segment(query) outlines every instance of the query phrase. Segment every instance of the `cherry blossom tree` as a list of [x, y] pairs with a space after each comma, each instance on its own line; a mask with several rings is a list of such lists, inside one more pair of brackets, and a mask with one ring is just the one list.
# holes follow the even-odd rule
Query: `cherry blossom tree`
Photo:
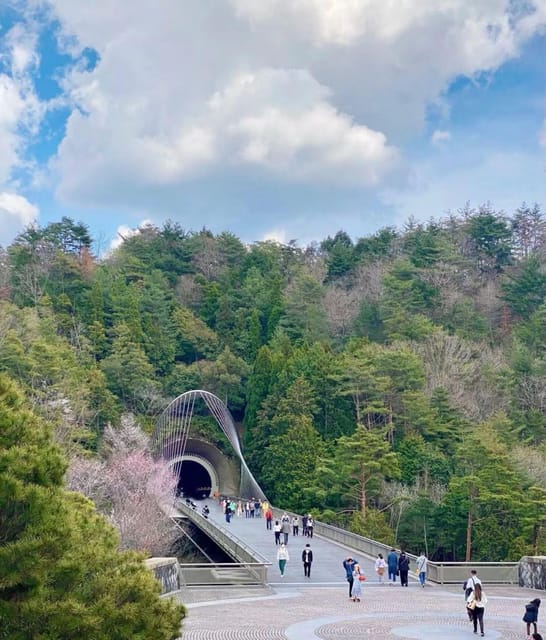
[[152, 555], [163, 555], [168, 552], [177, 535], [174, 525], [161, 509], [161, 504], [168, 504], [175, 492], [177, 479], [168, 467], [154, 459], [149, 450], [147, 436], [130, 421], [124, 420], [120, 429], [116, 430], [110, 427], [105, 431], [104, 459], [92, 459], [77, 457], [72, 460], [67, 476], [68, 487], [82, 493], [95, 502], [98, 510], [107, 516], [113, 525], [119, 530], [121, 537], [121, 548], [142, 551]]

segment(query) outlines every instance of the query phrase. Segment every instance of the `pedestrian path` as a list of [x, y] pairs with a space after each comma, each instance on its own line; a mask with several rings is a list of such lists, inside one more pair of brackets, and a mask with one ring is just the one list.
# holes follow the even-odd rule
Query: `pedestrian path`
[[[276, 559], [277, 548], [275, 544], [273, 530], [267, 530], [265, 518], [251, 518], [232, 516], [230, 523], [226, 523], [224, 514], [218, 504], [214, 500], [196, 501], [198, 513], [206, 503], [210, 509], [209, 519], [224, 527], [271, 562], [268, 577], [269, 584], [273, 586], [281, 584], [316, 586], [347, 585], [345, 574], [342, 564], [344, 559], [349, 555], [358, 560], [363, 568], [368, 581], [377, 581], [373, 568], [374, 560], [363, 556], [349, 549], [315, 535], [311, 538], [306, 537], [289, 535], [287, 546], [290, 558], [287, 564], [284, 578], [281, 578]], [[307, 543], [311, 544], [314, 558], [310, 578], [305, 578], [303, 573], [302, 552]]]
[[[414, 583], [407, 588], [396, 586], [380, 586], [368, 582], [364, 585], [362, 602], [354, 603], [348, 599], [343, 584], [337, 587], [297, 586], [284, 584], [267, 589], [220, 589], [208, 588], [184, 590], [179, 597], [187, 606], [188, 614], [184, 623], [183, 640], [353, 640], [357, 639], [406, 640], [471, 640], [476, 637], [466, 616], [462, 589], [427, 585], [423, 590]], [[488, 601], [485, 616], [485, 637], [491, 640], [522, 640], [526, 638], [524, 624], [521, 620], [526, 602], [541, 595], [536, 592], [515, 587], [485, 585]]]
[[[290, 557], [285, 578], [281, 578], [277, 567], [274, 534], [266, 529], [266, 521], [260, 518], [233, 517], [228, 525], [218, 505], [211, 500], [206, 500], [211, 511], [209, 517], [257, 550], [271, 562], [268, 587], [192, 587], [183, 589], [177, 596], [187, 607], [188, 613], [183, 630], [183, 640], [353, 640], [362, 638], [388, 640], [470, 640], [476, 637], [466, 615], [462, 585], [444, 587], [428, 583], [423, 590], [414, 576], [410, 574], [409, 588], [404, 588], [399, 584], [379, 584], [373, 570], [373, 559], [361, 557], [350, 550], [316, 536], [311, 539], [290, 536], [288, 542]], [[525, 603], [542, 594], [514, 586], [485, 586], [488, 602], [485, 614], [485, 637], [491, 640], [523, 640], [527, 637], [522, 619]], [[347, 555], [354, 555], [360, 562], [368, 578], [363, 585], [362, 602], [356, 603], [350, 600], [342, 562]], [[304, 578], [301, 553], [307, 542], [311, 543], [314, 554], [311, 578]], [[200, 513], [204, 502], [196, 504]]]

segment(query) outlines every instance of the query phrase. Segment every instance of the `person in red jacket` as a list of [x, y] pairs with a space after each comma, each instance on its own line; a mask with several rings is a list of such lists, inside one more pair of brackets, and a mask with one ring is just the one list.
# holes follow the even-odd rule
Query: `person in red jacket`
[[271, 530], [272, 528], [273, 513], [270, 507], [268, 507], [265, 512], [266, 528], [267, 530]]

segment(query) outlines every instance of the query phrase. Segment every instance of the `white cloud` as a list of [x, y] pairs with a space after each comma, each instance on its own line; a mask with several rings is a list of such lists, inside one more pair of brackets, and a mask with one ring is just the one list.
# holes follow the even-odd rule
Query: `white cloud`
[[39, 60], [35, 50], [36, 42], [35, 32], [20, 25], [16, 25], [0, 38], [0, 62], [4, 63], [4, 72], [0, 74], [0, 188], [8, 183], [14, 168], [22, 164], [25, 147], [37, 129], [43, 114], [43, 107], [35, 94], [30, 75]]
[[38, 208], [22, 196], [12, 192], [0, 192], [0, 244], [7, 245], [26, 226], [34, 222], [38, 217], [39, 212]]
[[451, 133], [446, 130], [435, 130], [431, 137], [431, 142], [436, 145], [440, 145], [451, 140]]
[[[328, 101], [328, 90], [320, 85], [307, 71], [260, 69], [254, 73], [237, 75], [221, 90], [213, 92], [198, 115], [170, 122], [170, 128], [152, 118], [142, 103], [123, 103], [123, 114], [115, 105], [105, 107], [111, 100], [88, 87], [77, 95], [89, 116], [75, 110], [68, 121], [67, 136], [60, 146], [56, 166], [62, 177], [60, 194], [70, 199], [82, 193], [91, 198], [90, 188], [98, 198], [97, 182], [110, 191], [117, 183], [127, 188], [132, 182], [152, 186], [175, 184], [201, 175], [207, 170], [224, 167], [239, 169], [249, 165], [288, 182], [323, 183], [368, 186], [377, 184], [396, 165], [397, 151], [388, 144], [383, 134], [353, 122], [347, 115], [339, 112]], [[85, 161], [86, 172], [74, 171]]]
[[112, 251], [122, 245], [125, 240], [139, 234], [143, 228], [144, 229], [148, 226], [153, 226], [153, 222], [149, 219], [145, 219], [140, 222], [136, 228], [133, 228], [126, 225], [119, 225], [116, 231], [116, 236], [111, 242], [109, 247], [108, 252]]
[[262, 237], [262, 240], [267, 242], [268, 241], [277, 243], [282, 244], [286, 244], [289, 240], [288, 235], [286, 229], [277, 228], [275, 229], [271, 229], [264, 233]]
[[416, 165], [412, 183], [408, 188], [400, 190], [389, 189], [383, 192], [383, 201], [394, 208], [397, 213], [396, 225], [402, 225], [411, 216], [418, 220], [425, 221], [431, 218], [437, 219], [445, 216], [449, 210], [456, 210], [464, 206], [467, 200], [474, 207], [490, 201], [495, 208], [511, 213], [524, 201], [531, 202], [541, 202], [543, 198], [543, 164], [537, 155], [519, 152], [490, 152], [476, 153], [472, 163], [468, 162], [468, 157], [460, 151], [454, 150], [448, 161], [442, 163], [439, 158], [434, 161]]
[[394, 167], [397, 157], [396, 149], [388, 146], [384, 134], [356, 124], [345, 114], [339, 112], [327, 102], [328, 91], [305, 71], [284, 71], [265, 69], [251, 75], [238, 76], [224, 92], [215, 94], [209, 103], [216, 121], [219, 137], [221, 130], [225, 132], [232, 162], [258, 166], [290, 182], [343, 184], [361, 186], [375, 185]]
[[[59, 179], [58, 195], [72, 203], [138, 207], [144, 193], [154, 189], [165, 210], [176, 208], [179, 194], [189, 183], [220, 175], [254, 180], [256, 176], [279, 183], [374, 187], [383, 185], [397, 163], [398, 148], [421, 132], [429, 105], [447, 100], [444, 93], [452, 80], [460, 75], [477, 78], [518, 55], [522, 43], [546, 24], [543, 0], [526, 0], [524, 11], [514, 0], [425, 0], [405, 2], [395, 0], [227, 0], [211, 3], [200, 0], [163, 0], [160, 12], [152, 0], [115, 1], [49, 0], [72, 51], [89, 46], [101, 56], [95, 70], [73, 69], [63, 83], [74, 107], [54, 165]], [[446, 133], [439, 129], [433, 142], [441, 142]]]

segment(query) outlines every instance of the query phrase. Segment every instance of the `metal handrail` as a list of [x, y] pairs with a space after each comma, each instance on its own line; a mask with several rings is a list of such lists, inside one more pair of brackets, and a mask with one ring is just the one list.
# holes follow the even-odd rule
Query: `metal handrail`
[[[441, 584], [451, 584], [462, 583], [469, 575], [471, 569], [475, 569], [480, 572], [481, 578], [491, 584], [514, 584], [519, 582], [518, 575], [518, 568], [519, 562], [435, 562], [428, 560], [427, 565], [427, 580]], [[314, 520], [314, 533], [329, 540], [356, 550], [372, 559], [377, 557], [378, 553], [387, 554], [393, 547], [343, 529]], [[271, 507], [276, 518], [280, 518], [281, 514], [286, 513], [291, 516], [298, 515], [301, 521], [301, 515]], [[406, 551], [406, 555], [415, 563], [418, 556]]]
[[271, 562], [255, 549], [247, 544], [240, 538], [218, 523], [210, 521], [201, 514], [186, 504], [181, 499], [176, 499], [174, 503], [177, 509], [183, 513], [188, 517], [201, 529], [208, 534], [230, 555], [234, 555], [236, 560], [242, 560], [248, 564], [261, 564], [270, 566]]

